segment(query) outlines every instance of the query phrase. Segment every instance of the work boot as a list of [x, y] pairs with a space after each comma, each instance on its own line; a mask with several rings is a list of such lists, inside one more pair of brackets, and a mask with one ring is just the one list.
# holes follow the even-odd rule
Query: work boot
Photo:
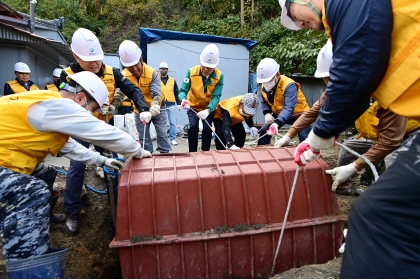
[[55, 207], [57, 202], [60, 195], [60, 192], [58, 191], [53, 190], [52, 192], [51, 190], [50, 207], [50, 223], [54, 223], [58, 224], [59, 223], [63, 223], [66, 219], [66, 215], [64, 214], [53, 214], [53, 211]]
[[341, 182], [337, 187], [335, 192], [338, 194], [345, 195], [350, 195], [351, 193], [351, 184], [348, 182]]
[[80, 222], [80, 213], [79, 211], [78, 211], [67, 214], [65, 222], [65, 231], [70, 234], [72, 235], [76, 235], [78, 233]]

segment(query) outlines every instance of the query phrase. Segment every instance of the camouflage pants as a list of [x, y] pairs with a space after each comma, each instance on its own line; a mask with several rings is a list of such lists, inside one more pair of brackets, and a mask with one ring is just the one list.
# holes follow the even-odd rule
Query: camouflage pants
[[41, 164], [30, 176], [15, 172], [7, 168], [0, 167], [0, 231], [2, 231], [4, 252], [7, 261], [17, 260], [45, 254], [49, 251], [50, 247], [49, 239], [50, 207], [49, 202], [51, 194], [51, 190], [55, 179], [56, 171], [50, 166]]

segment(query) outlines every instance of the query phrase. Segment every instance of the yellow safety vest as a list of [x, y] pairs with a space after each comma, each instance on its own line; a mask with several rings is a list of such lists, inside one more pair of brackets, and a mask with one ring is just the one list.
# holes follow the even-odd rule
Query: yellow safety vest
[[277, 86], [275, 94], [273, 103], [270, 102], [266, 93], [262, 90], [262, 96], [271, 107], [272, 111], [278, 116], [282, 110], [284, 106], [284, 92], [287, 86], [292, 83], [295, 83], [298, 89], [298, 98], [296, 106], [295, 106], [293, 114], [297, 114], [305, 112], [309, 110], [309, 106], [306, 101], [306, 99], [301, 89], [301, 85], [290, 78], [286, 77], [288, 76], [281, 75], [281, 78]]
[[[103, 75], [104, 76], [100, 77], [106, 86], [108, 90], [108, 96], [110, 104], [112, 104], [116, 86], [115, 85], [115, 78], [113, 73], [112, 66], [105, 65]], [[106, 122], [106, 115], [100, 114], [101, 113], [95, 111], [93, 114], [95, 117]], [[74, 73], [70, 67], [64, 69], [65, 72], [69, 75], [75, 74]], [[112, 118], [112, 114], [111, 116], [108, 116], [108, 118]]]
[[412, 119], [408, 119], [407, 124], [406, 133], [404, 134], [407, 134], [416, 130], [420, 128], [420, 122]]
[[363, 138], [375, 141], [379, 139], [379, 130], [378, 125], [380, 120], [377, 116], [377, 112], [380, 107], [378, 102], [376, 100], [355, 122], [355, 124], [356, 128], [359, 133], [356, 137], [356, 139], [363, 137]]
[[58, 92], [58, 88], [54, 85], [56, 84], [48, 84], [46, 85], [47, 89], [48, 90]]
[[[174, 91], [175, 79], [170, 77], [168, 77], [168, 79], [166, 83], [166, 86], [161, 80], [161, 89], [163, 97], [169, 102], [176, 102], [176, 97], [175, 99]], [[163, 98], [162, 99], [163, 101]]]
[[20, 173], [31, 174], [38, 164], [42, 162], [50, 152], [54, 157], [63, 147], [70, 136], [55, 132], [40, 132], [34, 129], [28, 121], [27, 116], [28, 108], [35, 103], [63, 97], [59, 93], [46, 90], [39, 90], [28, 93], [19, 93], [18, 96], [12, 95], [0, 98], [0, 112], [2, 112], [0, 119], [2, 124], [0, 127], [0, 165]]
[[[27, 92], [28, 90], [23, 86], [16, 80], [12, 80], [7, 82], [7, 84], [9, 84], [13, 92], [14, 93]], [[39, 90], [39, 89], [34, 83], [29, 89], [29, 91], [37, 90]]]
[[245, 120], [246, 120], [239, 112], [239, 106], [241, 101], [244, 96], [245, 95], [240, 95], [231, 98], [220, 101], [216, 108], [214, 115], [214, 118], [223, 119], [222, 113], [221, 112], [221, 108], [222, 108], [228, 111], [231, 118], [231, 126], [240, 123]]
[[[420, 23], [420, 2], [411, 0], [392, 0], [393, 14], [393, 28], [391, 46], [391, 54], [389, 63], [386, 74], [378, 87], [371, 97], [377, 100], [382, 108], [387, 109], [399, 115], [420, 121]], [[331, 38], [331, 30], [325, 15], [325, 1], [324, 4], [322, 21], [329, 37]]]
[[[150, 88], [154, 71], [156, 70], [144, 63], [143, 64], [143, 72], [139, 79], [132, 75], [130, 71], [127, 68], [122, 71], [122, 74], [127, 78], [134, 84], [140, 88], [144, 96], [145, 101], [148, 107], [150, 107], [152, 101], [151, 94], [151, 88]], [[138, 115], [139, 113], [138, 109], [134, 106], [134, 110]]]
[[215, 88], [220, 79], [222, 72], [216, 68], [214, 69], [216, 77], [211, 79], [211, 83], [207, 87], [207, 93], [205, 93], [204, 88], [202, 77], [204, 77], [200, 75], [200, 65], [190, 68], [190, 76], [191, 84], [190, 89], [188, 93], [187, 100], [190, 106], [197, 111], [204, 110], [209, 104], [211, 100], [212, 95]]

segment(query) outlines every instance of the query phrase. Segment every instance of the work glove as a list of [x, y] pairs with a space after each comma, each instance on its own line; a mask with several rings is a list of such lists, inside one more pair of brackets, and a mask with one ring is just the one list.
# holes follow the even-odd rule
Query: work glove
[[271, 125], [274, 121], [275, 120], [273, 116], [271, 115], [273, 114], [267, 113], [265, 116], [265, 124], [267, 125]]
[[102, 110], [102, 114], [105, 115], [109, 114], [113, 114], [115, 110], [115, 107], [112, 105], [108, 105], [104, 104], [101, 108]]
[[114, 94], [112, 105], [116, 108], [119, 108], [122, 104], [125, 98], [125, 96], [122, 91], [118, 88], [116, 88]]
[[277, 148], [284, 147], [282, 146], [287, 146], [290, 142], [290, 138], [287, 134], [285, 135], [281, 138], [275, 142], [274, 147]]
[[294, 161], [300, 166], [304, 166], [308, 163], [312, 161], [317, 159], [320, 155], [320, 151], [316, 151], [311, 149], [308, 139], [306, 139], [306, 140], [300, 143], [296, 148], [294, 154]]
[[139, 154], [137, 154], [132, 157], [140, 159], [145, 158], [151, 157], [152, 156], [150, 152], [146, 150], [140, 149], [138, 153]]
[[343, 182], [347, 180], [350, 176], [356, 172], [357, 172], [357, 170], [353, 163], [343, 166], [337, 167], [331, 170], [326, 170], [325, 173], [331, 176], [334, 181], [333, 182], [331, 190], [335, 192], [338, 185]]
[[206, 110], [203, 110], [197, 113], [197, 117], [198, 117], [203, 120], [204, 120], [209, 116], [210, 112], [210, 110], [208, 109], [204, 109]]
[[118, 171], [124, 167], [124, 163], [116, 159], [110, 158], [106, 158], [102, 165], [103, 166], [107, 166], [105, 167], [111, 168], [117, 171]]
[[277, 135], [278, 133], [278, 124], [276, 123], [272, 123], [267, 131], [267, 135]]
[[181, 107], [184, 109], [190, 109], [190, 106], [187, 100], [183, 99], [182, 99], [181, 103]]
[[335, 146], [335, 137], [327, 138], [322, 138], [314, 134], [312, 130], [311, 131], [307, 139], [309, 141], [311, 149], [312, 149], [316, 151], [329, 149]]
[[241, 149], [235, 145], [231, 145], [233, 146], [229, 147], [230, 150], [236, 150]]
[[149, 109], [149, 111], [152, 115], [153, 116], [157, 116], [160, 112], [160, 106], [155, 104], [156, 105], [152, 105]]
[[139, 117], [142, 122], [149, 123], [152, 117], [152, 114], [151, 113], [146, 111], [147, 112], [141, 112], [139, 116]]
[[258, 133], [258, 129], [254, 127], [251, 127], [250, 129], [250, 133], [251, 137], [255, 139], [256, 137], [257, 139]]

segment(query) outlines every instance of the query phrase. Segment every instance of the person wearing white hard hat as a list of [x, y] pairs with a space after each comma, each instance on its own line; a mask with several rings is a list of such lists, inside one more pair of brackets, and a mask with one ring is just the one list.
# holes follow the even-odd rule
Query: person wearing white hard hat
[[[287, 124], [292, 125], [298, 118], [301, 114], [309, 110], [309, 106], [303, 93], [300, 84], [288, 77], [280, 74], [280, 66], [273, 58], [264, 58], [259, 64], [257, 68], [257, 83], [262, 83], [262, 107], [265, 120], [265, 125], [260, 131], [260, 135], [266, 135], [258, 140], [258, 145], [263, 145], [270, 144], [272, 136], [278, 134], [278, 129]], [[308, 135], [310, 128], [309, 126], [298, 134], [300, 141], [304, 141]]]
[[[258, 129], [254, 127], [253, 117], [256, 113], [258, 105], [257, 99], [257, 95], [253, 93], [248, 93], [246, 94], [233, 97], [220, 101], [216, 108], [213, 119], [215, 128], [215, 133], [219, 136], [215, 139], [216, 149], [219, 150], [224, 150], [227, 148], [231, 150], [236, 150], [241, 148], [244, 146], [246, 138], [246, 132], [242, 122], [245, 122], [249, 127], [254, 138], [258, 133]], [[234, 138], [233, 141], [232, 134]]]
[[[381, 107], [411, 119], [420, 120], [420, 70], [419, 63], [420, 43], [420, 2], [406, 0], [365, 0], [361, 1], [347, 0], [310, 0], [321, 15], [314, 14], [308, 6], [300, 4], [295, 1], [281, 0], [282, 22], [286, 27], [291, 28], [282, 19], [287, 17], [295, 22], [297, 28], [309, 28], [316, 31], [324, 29], [334, 45], [334, 56], [330, 71], [330, 80], [326, 89], [326, 98], [307, 141], [296, 148], [295, 162], [303, 166], [302, 160], [308, 162], [315, 159], [307, 156], [309, 152], [316, 153], [334, 147], [336, 137], [364, 113], [369, 106], [371, 97], [375, 99]], [[419, 163], [420, 153], [420, 137], [416, 137], [406, 152], [400, 153], [393, 164], [382, 173], [378, 180], [374, 183], [353, 203], [349, 218], [348, 231], [340, 278], [420, 278], [420, 229], [419, 225], [420, 213]]]
[[53, 91], [57, 91], [58, 92], [60, 84], [60, 77], [63, 69], [61, 68], [55, 68], [53, 72], [53, 83], [51, 84], [47, 84], [45, 87], [45, 89]]
[[[103, 121], [113, 124], [113, 114], [115, 109], [121, 105], [126, 96], [133, 100], [136, 107], [142, 112], [147, 111], [148, 109], [140, 89], [123, 76], [118, 68], [113, 67], [106, 65], [102, 62], [104, 55], [98, 39], [92, 31], [84, 28], [80, 28], [72, 35], [71, 48], [76, 61], [62, 71], [60, 78], [61, 83], [66, 82], [67, 76], [84, 71], [88, 71], [99, 77], [105, 85], [108, 91], [108, 97], [102, 106], [101, 112], [94, 111], [94, 116]], [[67, 218], [64, 226], [67, 233], [72, 234], [77, 234], [80, 223], [80, 210], [82, 206], [81, 195], [83, 187], [85, 172], [85, 165], [73, 160], [70, 163], [66, 179], [66, 187], [64, 195], [64, 205], [67, 214]], [[114, 180], [114, 196], [116, 201], [118, 192], [118, 179]], [[90, 143], [82, 139], [76, 138], [75, 140], [85, 147], [89, 147]], [[95, 150], [103, 154], [104, 148], [96, 145]], [[117, 156], [116, 151], [111, 150], [115, 158]]]
[[176, 80], [168, 75], [168, 68], [169, 70], [168, 64], [164, 61], [162, 61], [159, 66], [159, 73], [161, 80], [161, 87], [162, 91], [163, 103], [165, 105], [167, 113], [169, 125], [170, 125], [169, 140], [172, 145], [177, 145], [176, 138], [176, 109], [179, 107], [175, 105], [181, 105], [178, 95], [179, 90], [177, 85]]
[[65, 85], [57, 92], [45, 90], [39, 90], [15, 94], [18, 96], [0, 98], [1, 121], [0, 132], [0, 200], [2, 204], [0, 208], [0, 223], [2, 227], [3, 248], [7, 264], [11, 264], [15, 261], [31, 258], [32, 263], [42, 266], [50, 251], [49, 228], [52, 209], [51, 202], [51, 193], [57, 171], [52, 167], [42, 162], [48, 154], [56, 155], [59, 151], [67, 158], [86, 164], [93, 164], [97, 166], [106, 166], [117, 170], [122, 168], [122, 163], [115, 159], [107, 158], [98, 153], [84, 147], [72, 139], [76, 137], [122, 154], [128, 157], [132, 156], [138, 158], [150, 156], [130, 135], [92, 116], [93, 112], [100, 110], [108, 95], [108, 91], [101, 79], [91, 72], [84, 71], [68, 76]]
[[179, 96], [182, 108], [189, 109], [187, 113], [189, 120], [188, 140], [189, 152], [196, 152], [198, 147], [199, 119], [203, 120], [201, 151], [206, 151], [210, 150], [212, 135], [212, 125], [214, 112], [220, 100], [222, 94], [224, 79], [224, 75], [217, 67], [220, 60], [218, 47], [214, 44], [208, 44], [203, 50], [200, 55], [200, 65], [194, 66], [188, 70], [180, 89]]
[[129, 40], [124, 40], [119, 47], [119, 52], [120, 60], [123, 66], [126, 67], [122, 72], [123, 75], [134, 84], [140, 88], [144, 96], [149, 111], [141, 114], [140, 115], [138, 110], [134, 109], [135, 113], [135, 119], [137, 130], [139, 134], [140, 141], [149, 152], [153, 153], [154, 149], [151, 137], [150, 136], [150, 121], [154, 124], [156, 130], [157, 150], [161, 153], [168, 153], [172, 148], [167, 137], [167, 111], [160, 108], [162, 100], [161, 81], [158, 72], [153, 68], [145, 63], [142, 58], [142, 53], [137, 44]]
[[4, 88], [4, 96], [16, 93], [30, 91], [35, 90], [39, 90], [38, 86], [34, 84], [35, 83], [30, 80], [31, 72], [31, 71], [28, 65], [22, 62], [19, 62], [14, 65], [14, 73], [16, 77], [14, 80], [9, 81], [5, 83]]

